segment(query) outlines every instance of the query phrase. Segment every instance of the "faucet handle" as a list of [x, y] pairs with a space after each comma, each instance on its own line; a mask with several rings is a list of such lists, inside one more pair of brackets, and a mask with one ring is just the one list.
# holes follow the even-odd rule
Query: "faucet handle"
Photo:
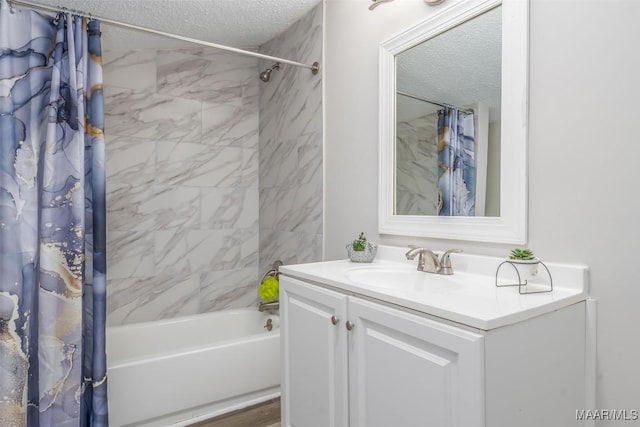
[[415, 249], [420, 249], [420, 247], [416, 245], [411, 244], [409, 245], [408, 246], [409, 250], [405, 253], [406, 258], [410, 260], [412, 260], [414, 259], [417, 252], [414, 252]]
[[451, 265], [450, 254], [453, 253], [459, 253], [464, 252], [460, 249], [450, 249], [443, 253], [440, 260], [440, 266], [441, 274], [448, 275], [453, 275], [453, 270]]
[[450, 262], [450, 254], [453, 253], [460, 253], [464, 251], [461, 249], [450, 249], [443, 253], [441, 257], [441, 266], [444, 267], [449, 267], [451, 266]]

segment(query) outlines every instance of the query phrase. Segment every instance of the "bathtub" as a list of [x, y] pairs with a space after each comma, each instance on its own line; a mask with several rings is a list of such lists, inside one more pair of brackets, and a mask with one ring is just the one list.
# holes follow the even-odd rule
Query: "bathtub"
[[[256, 308], [231, 310], [107, 328], [108, 393], [110, 426], [182, 426], [278, 397], [280, 393], [279, 316], [260, 312]], [[272, 331], [265, 329], [268, 319], [272, 319]]]

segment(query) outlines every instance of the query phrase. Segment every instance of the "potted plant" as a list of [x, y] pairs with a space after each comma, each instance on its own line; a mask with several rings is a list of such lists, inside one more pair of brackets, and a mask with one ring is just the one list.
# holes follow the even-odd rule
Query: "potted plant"
[[528, 264], [537, 264], [539, 261], [539, 259], [535, 257], [533, 252], [529, 249], [517, 248], [512, 250], [510, 254], [509, 261], [513, 263]]
[[364, 232], [361, 232], [358, 238], [351, 242], [346, 245], [347, 251], [349, 257], [352, 262], [358, 262], [367, 263], [372, 262], [376, 255], [377, 251], [377, 245], [368, 242]]
[[530, 249], [520, 248], [516, 248], [511, 251], [508, 261], [512, 264], [517, 271], [521, 281], [524, 280], [524, 284], [527, 284], [527, 279], [538, 274], [538, 264], [540, 261]]

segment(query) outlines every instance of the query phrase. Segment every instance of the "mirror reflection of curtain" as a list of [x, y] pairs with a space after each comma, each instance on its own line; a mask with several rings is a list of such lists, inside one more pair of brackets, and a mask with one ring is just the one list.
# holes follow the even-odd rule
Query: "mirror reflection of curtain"
[[465, 112], [452, 108], [444, 108], [438, 112], [438, 144], [437, 148], [438, 166], [438, 216], [475, 216], [476, 175], [475, 152], [475, 137], [474, 114]]

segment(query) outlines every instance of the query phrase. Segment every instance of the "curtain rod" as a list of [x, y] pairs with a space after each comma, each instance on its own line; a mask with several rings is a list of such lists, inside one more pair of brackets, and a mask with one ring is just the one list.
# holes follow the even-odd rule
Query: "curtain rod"
[[97, 16], [82, 11], [56, 6], [50, 6], [23, 0], [6, 0], [12, 9], [14, 5], [21, 5], [52, 12], [66, 12], [91, 19], [95, 19], [105, 23], [129, 29], [151, 33], [165, 37], [219, 49], [277, 62], [296, 66], [310, 69], [313, 75], [318, 74], [319, 68], [319, 63], [315, 62], [310, 65], [298, 62], [276, 57], [259, 53], [195, 39], [140, 26]]
[[399, 91], [397, 91], [397, 94], [404, 96], [421, 101], [447, 108], [452, 108], [463, 112], [470, 113], [474, 113], [474, 109], [464, 108], [459, 108], [453, 105], [438, 102], [430, 100]]

